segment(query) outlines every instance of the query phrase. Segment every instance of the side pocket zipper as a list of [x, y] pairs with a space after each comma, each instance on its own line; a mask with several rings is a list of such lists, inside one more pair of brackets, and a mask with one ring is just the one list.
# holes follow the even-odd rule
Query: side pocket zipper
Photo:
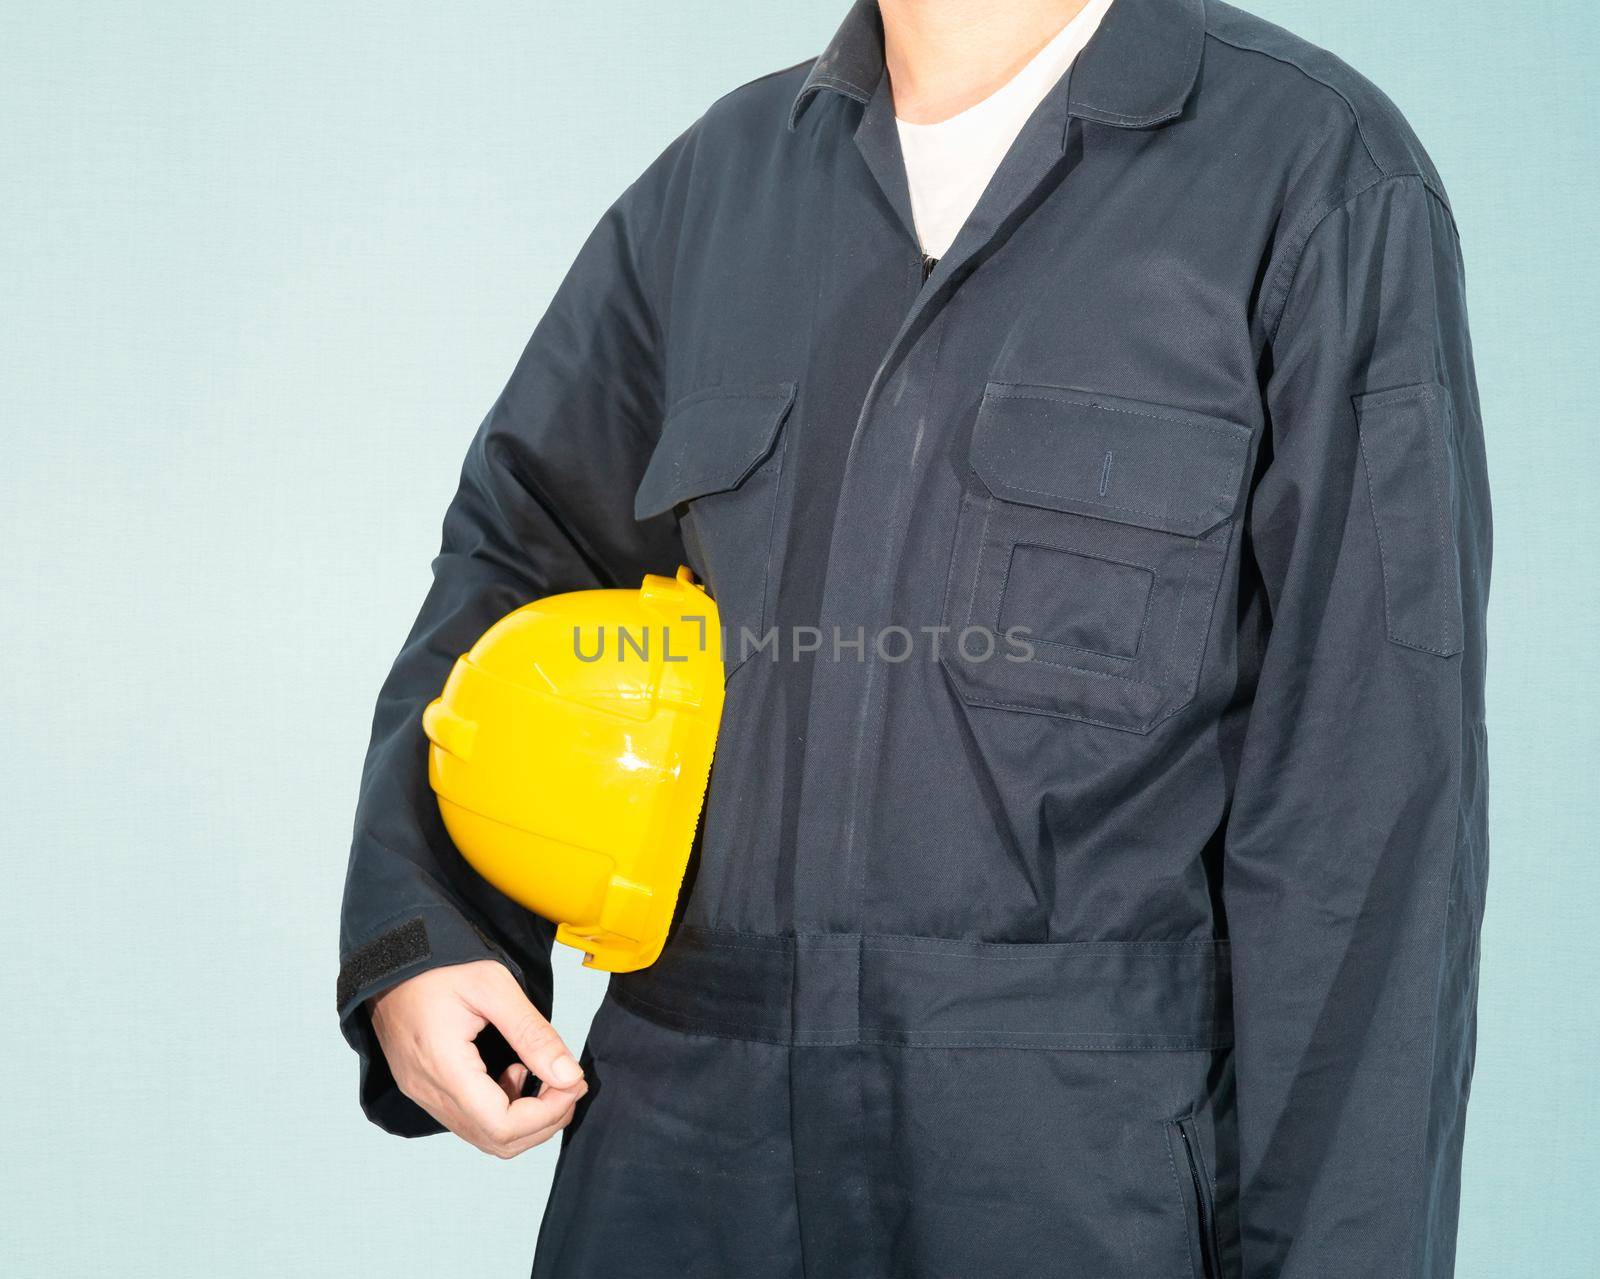
[[1221, 1279], [1215, 1245], [1215, 1234], [1211, 1193], [1198, 1140], [1198, 1134], [1192, 1116], [1172, 1121], [1182, 1147], [1189, 1176], [1197, 1227], [1203, 1279]]

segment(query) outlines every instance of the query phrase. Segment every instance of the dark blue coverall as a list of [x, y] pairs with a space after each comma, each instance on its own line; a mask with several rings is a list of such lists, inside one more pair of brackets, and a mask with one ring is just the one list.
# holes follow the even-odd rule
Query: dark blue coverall
[[[821, 58], [745, 85], [718, 101], [627, 190], [594, 231], [469, 450], [426, 602], [382, 692], [362, 785], [343, 919], [342, 1026], [363, 1057], [362, 1102], [375, 1122], [405, 1135], [437, 1130], [393, 1085], [361, 1001], [428, 966], [498, 957], [548, 1009], [551, 929], [477, 880], [449, 843], [428, 787], [419, 712], [486, 626], [529, 599], [693, 566], [733, 630], [778, 631], [783, 647], [730, 658], [726, 707], [698, 853], [674, 938], [655, 967], [613, 980], [585, 1050], [591, 1090], [566, 1136], [534, 1266], [544, 1276], [1071, 1276], [1077, 1279], [1388, 1279], [1451, 1273], [1486, 862], [1483, 670], [1491, 520], [1457, 233], [1439, 176], [1393, 105], [1336, 58], [1216, 0], [1116, 0], [1077, 63], [1031, 118], [951, 250], [924, 279], [873, 4], [858, 4]], [[1031, 661], [994, 659], [958, 634], [1029, 631]], [[795, 658], [794, 627], [828, 637]]]

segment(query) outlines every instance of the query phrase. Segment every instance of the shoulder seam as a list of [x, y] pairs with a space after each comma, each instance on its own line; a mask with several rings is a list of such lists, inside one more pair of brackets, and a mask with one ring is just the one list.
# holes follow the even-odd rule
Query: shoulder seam
[[1426, 175], [1415, 170], [1383, 175], [1324, 199], [1307, 212], [1289, 238], [1293, 255], [1273, 275], [1274, 284], [1266, 293], [1263, 314], [1271, 317], [1271, 323], [1264, 326], [1268, 346], [1275, 343], [1308, 247], [1316, 232], [1329, 217], [1354, 203], [1363, 195], [1385, 184], [1415, 180], [1427, 195], [1437, 202], [1449, 220], [1452, 232], [1459, 238], [1459, 232], [1450, 206]]
[[1208, 27], [1205, 32], [1206, 37], [1231, 48], [1256, 55], [1293, 68], [1310, 81], [1321, 86], [1337, 97], [1350, 113], [1363, 148], [1374, 168], [1380, 175], [1391, 176], [1377, 158], [1369, 142], [1361, 115], [1348, 95], [1337, 86], [1314, 74], [1298, 62], [1252, 45], [1247, 45], [1220, 35]]

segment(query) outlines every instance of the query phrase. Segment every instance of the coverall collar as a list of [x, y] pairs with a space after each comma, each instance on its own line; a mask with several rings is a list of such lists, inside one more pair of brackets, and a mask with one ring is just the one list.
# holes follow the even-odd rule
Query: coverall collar
[[[1070, 72], [1068, 113], [1077, 117], [1119, 127], [1146, 128], [1180, 114], [1196, 79], [1204, 34], [1203, 0], [1116, 0]], [[869, 102], [884, 72], [881, 22], [875, 0], [856, 0], [827, 49], [817, 60], [794, 101], [788, 122], [793, 130], [810, 101], [822, 90], [831, 90], [864, 104]]]

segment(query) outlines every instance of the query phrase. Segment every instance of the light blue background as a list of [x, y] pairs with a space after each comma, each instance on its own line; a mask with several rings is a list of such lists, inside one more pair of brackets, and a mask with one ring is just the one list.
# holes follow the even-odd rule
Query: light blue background
[[[0, 1271], [8, 1275], [524, 1275], [555, 1149], [504, 1166], [446, 1138], [404, 1145], [364, 1125], [355, 1107], [355, 1064], [333, 1024], [335, 921], [355, 784], [375, 690], [418, 605], [462, 451], [584, 234], [607, 204], [713, 97], [820, 51], [846, 3], [640, 3], [81, 3], [11, 0], [0, 15], [0, 461], [3, 834]], [[1600, 1181], [1600, 844], [1596, 657], [1600, 482], [1597, 15], [1583, 0], [1520, 6], [1476, 0], [1257, 0], [1258, 11], [1337, 51], [1389, 91], [1433, 151], [1462, 225], [1497, 518], [1490, 699], [1493, 861], [1483, 963], [1480, 1058], [1467, 1147], [1460, 1274], [1556, 1279], [1600, 1274], [1595, 1197]], [[558, 1027], [580, 1041], [600, 984], [561, 952]]]

